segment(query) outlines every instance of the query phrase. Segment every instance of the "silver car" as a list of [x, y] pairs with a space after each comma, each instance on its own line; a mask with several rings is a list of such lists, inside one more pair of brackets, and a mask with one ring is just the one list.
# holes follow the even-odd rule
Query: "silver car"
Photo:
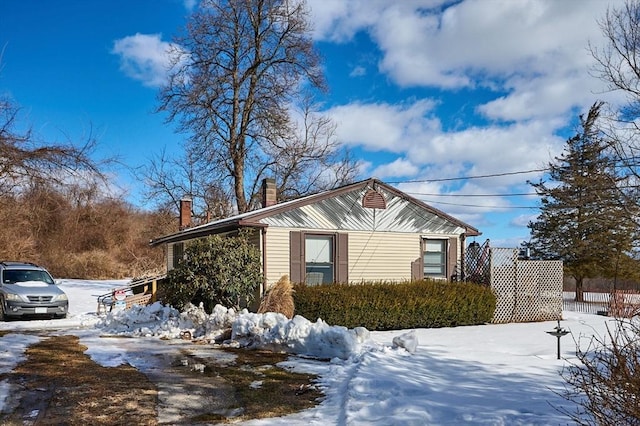
[[68, 296], [56, 285], [54, 280], [47, 270], [33, 263], [11, 262], [0, 262], [0, 321], [12, 318], [18, 318], [42, 316], [63, 318], [67, 316], [68, 306]]

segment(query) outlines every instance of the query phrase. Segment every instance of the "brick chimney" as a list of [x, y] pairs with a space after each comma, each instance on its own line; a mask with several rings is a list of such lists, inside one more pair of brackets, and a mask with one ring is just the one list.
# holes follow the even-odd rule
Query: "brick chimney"
[[276, 181], [272, 178], [265, 178], [262, 182], [262, 207], [268, 207], [277, 204]]
[[192, 203], [192, 199], [185, 197], [180, 200], [179, 223], [179, 229], [182, 230], [187, 228], [191, 226]]

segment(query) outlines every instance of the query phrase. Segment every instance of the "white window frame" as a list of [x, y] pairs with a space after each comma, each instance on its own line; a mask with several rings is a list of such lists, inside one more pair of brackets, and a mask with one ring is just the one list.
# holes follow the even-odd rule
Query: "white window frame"
[[[424, 278], [446, 278], [447, 274], [448, 250], [448, 239], [442, 238], [435, 238], [423, 237], [422, 242], [422, 273]], [[427, 263], [427, 254], [435, 255], [439, 254], [440, 259], [437, 263], [433, 261]], [[437, 250], [429, 250], [429, 243], [437, 243], [441, 248]], [[429, 271], [426, 269], [432, 269]]]
[[[336, 234], [317, 234], [304, 233], [305, 282], [309, 285], [327, 284], [335, 282], [336, 266]], [[307, 242], [324, 240], [329, 243], [323, 247], [313, 247]], [[327, 268], [331, 268], [329, 272], [321, 271]], [[322, 274], [322, 279], [316, 274]], [[317, 250], [319, 248], [322, 250]]]

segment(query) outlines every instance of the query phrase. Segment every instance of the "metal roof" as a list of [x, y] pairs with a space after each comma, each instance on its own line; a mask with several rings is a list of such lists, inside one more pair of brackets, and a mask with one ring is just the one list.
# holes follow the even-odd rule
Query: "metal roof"
[[271, 226], [313, 229], [322, 229], [360, 231], [400, 232], [423, 233], [462, 233], [465, 229], [430, 211], [426, 211], [418, 206], [379, 188], [378, 190], [384, 197], [387, 203], [387, 209], [374, 209], [362, 207], [363, 190], [356, 190], [331, 198], [327, 198], [311, 204], [265, 217], [258, 222]]
[[[151, 245], [181, 241], [236, 229], [243, 226], [258, 227], [266, 226], [330, 230], [429, 233], [441, 234], [464, 233], [470, 236], [481, 235], [477, 229], [396, 189], [376, 179], [369, 179], [342, 187], [227, 218], [184, 230], [177, 233], [165, 236], [151, 241]], [[386, 209], [374, 209], [362, 207], [362, 199], [366, 192], [372, 189], [378, 191], [386, 201]]]

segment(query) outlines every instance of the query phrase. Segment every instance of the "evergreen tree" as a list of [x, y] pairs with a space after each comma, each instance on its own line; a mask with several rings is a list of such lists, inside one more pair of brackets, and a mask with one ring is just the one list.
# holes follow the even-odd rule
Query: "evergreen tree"
[[583, 282], [585, 278], [604, 277], [617, 277], [623, 264], [629, 260], [637, 230], [634, 221], [637, 216], [637, 207], [625, 193], [626, 178], [617, 174], [615, 162], [608, 153], [608, 144], [598, 126], [598, 120], [602, 103], [598, 102], [591, 107], [586, 117], [580, 116], [581, 128], [577, 135], [567, 140], [564, 153], [549, 164], [549, 182], [530, 183], [541, 197], [541, 212], [535, 221], [529, 223], [532, 238], [526, 245], [537, 258], [563, 260], [565, 272], [576, 280], [576, 300], [583, 301]]

